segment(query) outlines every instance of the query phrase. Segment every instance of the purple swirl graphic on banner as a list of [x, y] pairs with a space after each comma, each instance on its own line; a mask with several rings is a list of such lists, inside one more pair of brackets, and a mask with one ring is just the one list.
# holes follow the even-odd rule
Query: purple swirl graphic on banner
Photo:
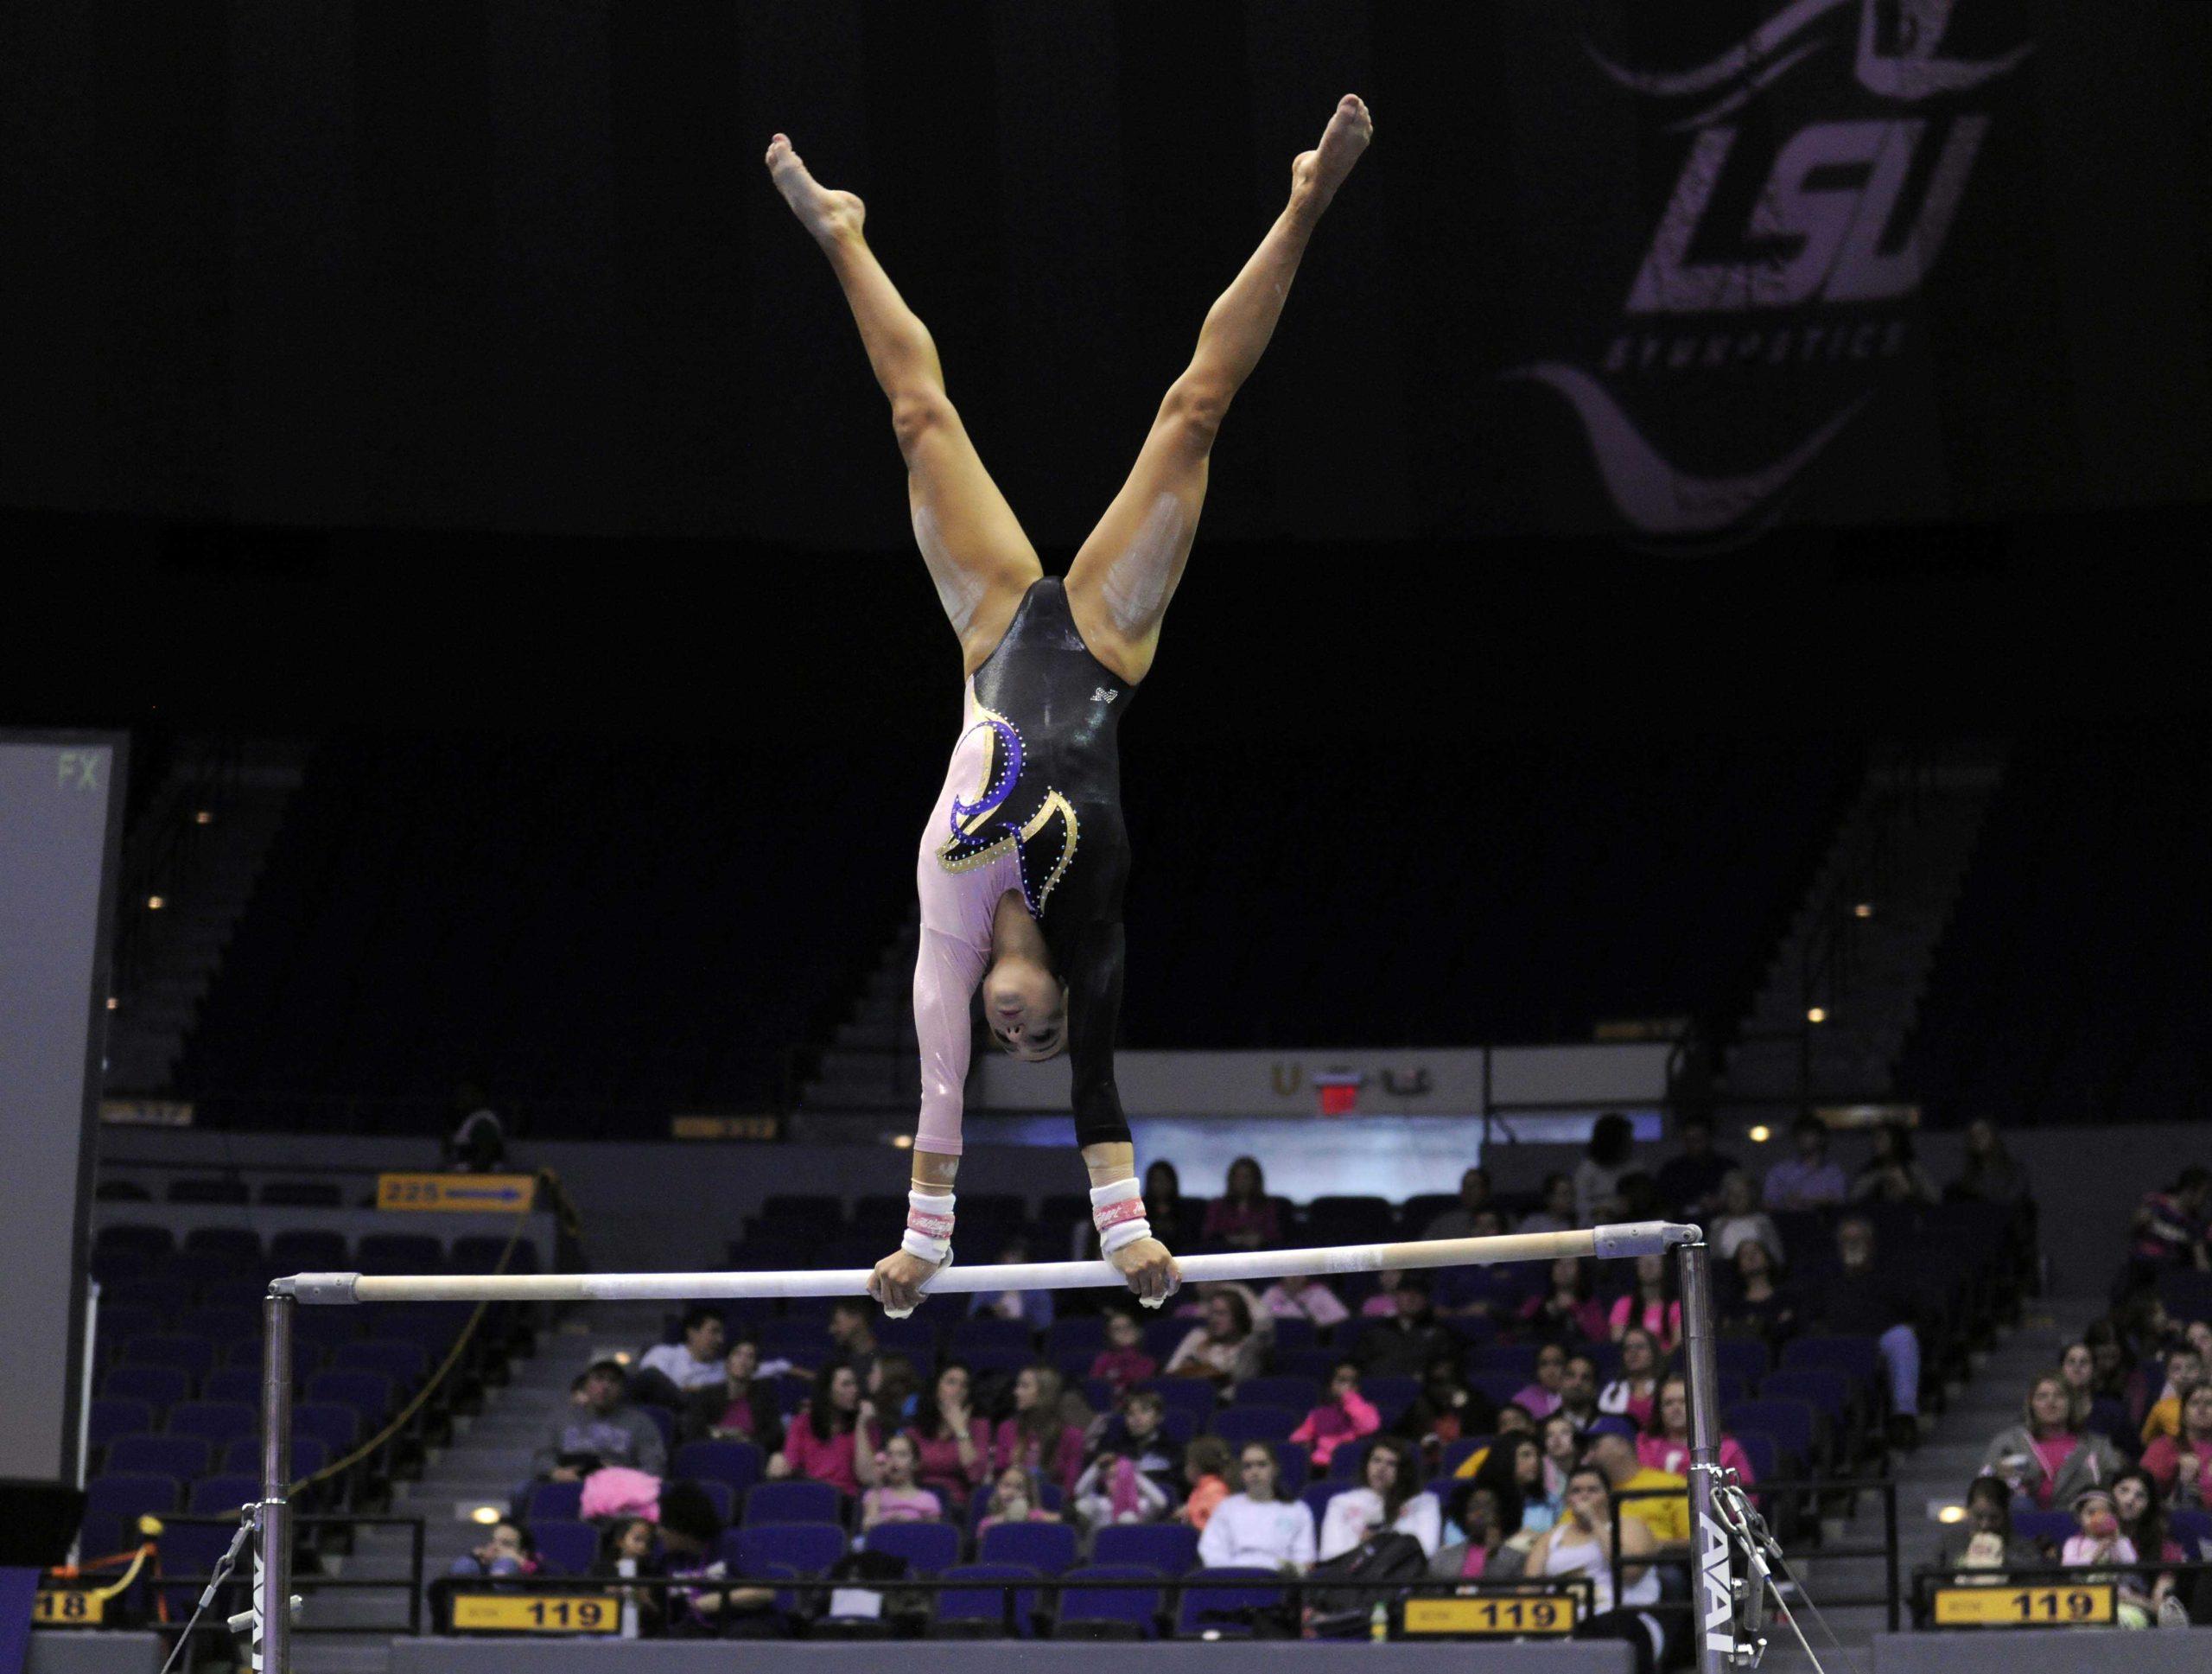
[[[996, 734], [1007, 755], [1001, 772], [988, 786], [982, 799], [975, 804], [962, 803], [956, 793], [949, 818], [954, 839], [966, 838], [963, 824], [969, 818], [989, 814], [1004, 802], [1020, 777], [1023, 756], [1020, 734], [1009, 722], [988, 718], [976, 723], [977, 727], [987, 728]], [[1010, 821], [1006, 829], [1019, 830]]]

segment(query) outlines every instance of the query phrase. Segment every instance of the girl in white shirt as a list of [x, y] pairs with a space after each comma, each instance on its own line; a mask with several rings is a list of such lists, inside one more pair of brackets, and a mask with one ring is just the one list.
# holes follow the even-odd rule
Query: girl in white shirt
[[1441, 1543], [1441, 1508], [1434, 1494], [1421, 1491], [1418, 1457], [1411, 1445], [1395, 1436], [1382, 1435], [1371, 1443], [1362, 1469], [1363, 1486], [1338, 1494], [1329, 1500], [1319, 1538], [1318, 1556], [1324, 1561], [1351, 1550], [1374, 1534], [1395, 1531], [1414, 1536], [1426, 1556], [1433, 1556]]
[[1294, 1574], [1303, 1573], [1315, 1560], [1316, 1536], [1310, 1509], [1299, 1500], [1284, 1500], [1279, 1495], [1277, 1461], [1270, 1447], [1255, 1442], [1244, 1447], [1238, 1463], [1243, 1491], [1222, 1500], [1212, 1512], [1201, 1535], [1198, 1549], [1201, 1563], [1209, 1567], [1246, 1566], [1279, 1569]]

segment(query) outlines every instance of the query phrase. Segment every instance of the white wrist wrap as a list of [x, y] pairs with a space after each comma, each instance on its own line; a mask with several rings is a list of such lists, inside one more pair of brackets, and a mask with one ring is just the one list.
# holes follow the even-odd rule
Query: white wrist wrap
[[1134, 1178], [1090, 1188], [1094, 1223], [1100, 1235], [1102, 1253], [1109, 1256], [1130, 1244], [1154, 1236], [1145, 1215], [1141, 1184]]
[[908, 1221], [901, 1242], [901, 1249], [915, 1257], [942, 1266], [950, 1259], [955, 1199], [951, 1193], [932, 1196], [910, 1188]]

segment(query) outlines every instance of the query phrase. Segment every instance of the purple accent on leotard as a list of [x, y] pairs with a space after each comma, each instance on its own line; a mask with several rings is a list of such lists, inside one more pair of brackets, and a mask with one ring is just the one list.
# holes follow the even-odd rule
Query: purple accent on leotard
[[[995, 783], [988, 787], [982, 801], [973, 804], [963, 803], [955, 793], [949, 821], [952, 836], [957, 839], [965, 838], [964, 822], [972, 818], [994, 812], [1007, 799], [1020, 777], [1022, 761], [1022, 748], [1019, 733], [1009, 722], [987, 718], [976, 722], [978, 727], [988, 728], [997, 735], [1006, 753], [1006, 762]], [[1002, 828], [1018, 834], [1019, 825], [1001, 821]]]

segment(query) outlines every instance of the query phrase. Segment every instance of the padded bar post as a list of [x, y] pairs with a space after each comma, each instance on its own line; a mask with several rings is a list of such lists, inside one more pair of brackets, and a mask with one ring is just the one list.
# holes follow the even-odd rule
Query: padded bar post
[[[302, 1305], [445, 1301], [566, 1302], [832, 1297], [867, 1294], [869, 1269], [802, 1271], [429, 1276], [415, 1276], [308, 1273], [276, 1283]], [[1179, 1257], [1184, 1283], [1548, 1261], [1564, 1257], [1624, 1257], [1662, 1251], [1700, 1238], [1699, 1228], [1671, 1223], [1645, 1222], [1567, 1232]], [[1104, 1261], [956, 1266], [932, 1277], [925, 1295], [1123, 1286], [1124, 1277]]]

